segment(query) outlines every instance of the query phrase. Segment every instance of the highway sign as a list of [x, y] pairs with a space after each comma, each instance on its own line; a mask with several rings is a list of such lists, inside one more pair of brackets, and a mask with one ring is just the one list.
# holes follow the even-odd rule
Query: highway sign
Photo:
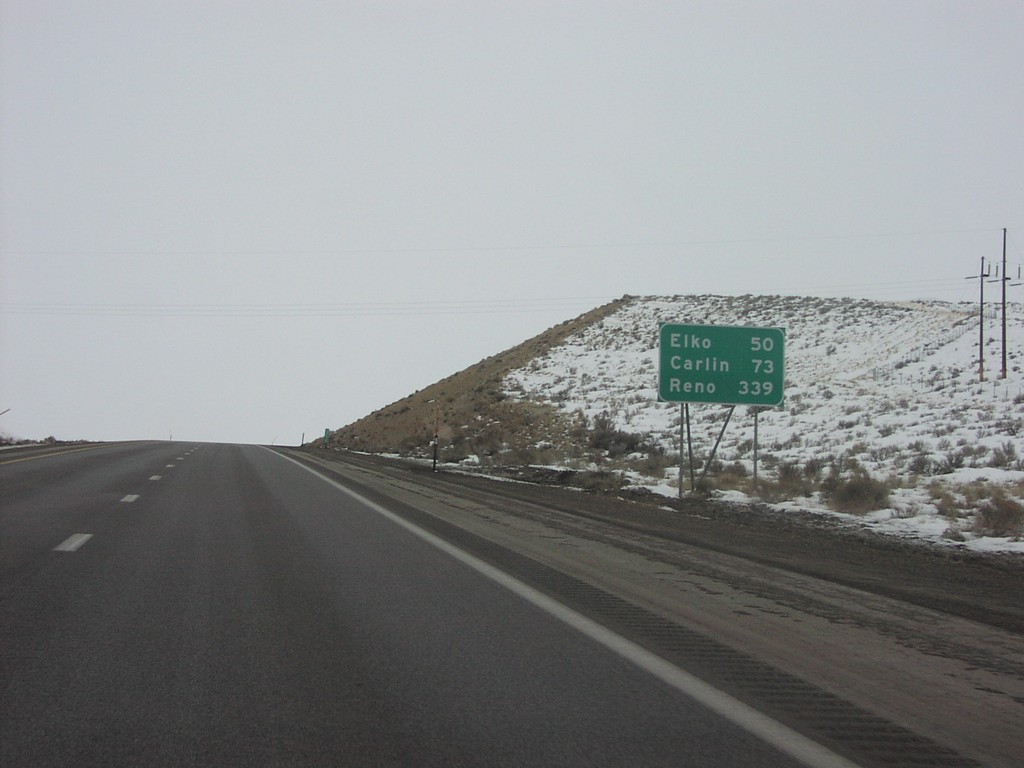
[[785, 329], [726, 326], [663, 324], [660, 331], [659, 399], [665, 402], [739, 404], [775, 406], [783, 403]]

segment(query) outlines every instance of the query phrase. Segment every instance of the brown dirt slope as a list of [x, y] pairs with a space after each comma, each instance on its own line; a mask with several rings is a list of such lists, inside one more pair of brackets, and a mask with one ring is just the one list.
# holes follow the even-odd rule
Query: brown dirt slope
[[[580, 329], [600, 321], [631, 300], [625, 296], [556, 326], [512, 348], [490, 357], [333, 432], [328, 443], [329, 448], [418, 456], [429, 456], [435, 428], [439, 434], [443, 460], [456, 460], [471, 455], [486, 457], [499, 453], [533, 452], [538, 442], [548, 442], [558, 452], [562, 440], [568, 443], [579, 426], [549, 406], [509, 400], [502, 391], [501, 382], [509, 372], [525, 365]], [[314, 443], [314, 448], [324, 445], [321, 439]]]

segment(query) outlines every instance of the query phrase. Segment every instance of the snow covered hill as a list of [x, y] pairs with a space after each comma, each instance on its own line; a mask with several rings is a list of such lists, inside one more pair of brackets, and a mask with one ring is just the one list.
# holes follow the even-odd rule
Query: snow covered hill
[[[516, 400], [547, 403], [565, 414], [612, 421], [620, 431], [639, 434], [670, 455], [680, 451], [680, 405], [657, 401], [658, 327], [664, 323], [781, 327], [786, 329], [786, 395], [784, 405], [759, 414], [759, 467], [765, 478], [796, 478], [807, 492], [780, 506], [825, 511], [829, 477], [866, 476], [885, 484], [889, 491], [887, 508], [844, 518], [879, 530], [904, 533], [955, 546], [1022, 552], [1024, 479], [1024, 379], [1021, 356], [1024, 345], [1024, 311], [1019, 303], [1008, 306], [1007, 319], [1007, 378], [1002, 378], [1002, 319], [989, 304], [984, 321], [984, 382], [979, 377], [979, 313], [977, 305], [930, 302], [894, 304], [861, 300], [766, 296], [680, 296], [672, 297], [632, 297], [604, 319], [583, 328], [504, 378], [505, 395]], [[741, 475], [753, 470], [753, 415], [748, 407], [738, 407], [730, 421], [716, 458]], [[691, 432], [696, 455], [706, 458], [721, 429], [727, 407], [691, 404]], [[671, 466], [658, 470], [658, 477], [632, 476], [632, 481], [666, 494], [676, 494], [680, 471]], [[748, 498], [735, 490], [726, 496]]]

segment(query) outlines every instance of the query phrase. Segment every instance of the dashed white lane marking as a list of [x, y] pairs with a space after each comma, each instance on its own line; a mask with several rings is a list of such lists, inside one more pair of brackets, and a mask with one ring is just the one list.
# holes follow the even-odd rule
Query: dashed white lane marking
[[165, 465], [165, 468], [173, 468], [177, 465], [173, 464], [169, 464]]
[[151, 482], [152, 481], [158, 481], [162, 479], [162, 475], [154, 475], [150, 477]]
[[77, 533], [68, 537], [66, 540], [54, 547], [54, 551], [69, 552], [73, 552], [77, 550], [91, 538], [93, 534], [81, 533]]
[[128, 494], [121, 499], [121, 502], [129, 503], [134, 502], [139, 498], [140, 498], [140, 494]]

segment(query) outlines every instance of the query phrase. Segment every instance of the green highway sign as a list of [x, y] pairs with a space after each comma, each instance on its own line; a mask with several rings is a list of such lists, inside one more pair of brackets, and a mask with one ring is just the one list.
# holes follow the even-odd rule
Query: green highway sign
[[663, 324], [660, 331], [659, 399], [668, 402], [775, 406], [783, 403], [785, 329], [724, 326]]

